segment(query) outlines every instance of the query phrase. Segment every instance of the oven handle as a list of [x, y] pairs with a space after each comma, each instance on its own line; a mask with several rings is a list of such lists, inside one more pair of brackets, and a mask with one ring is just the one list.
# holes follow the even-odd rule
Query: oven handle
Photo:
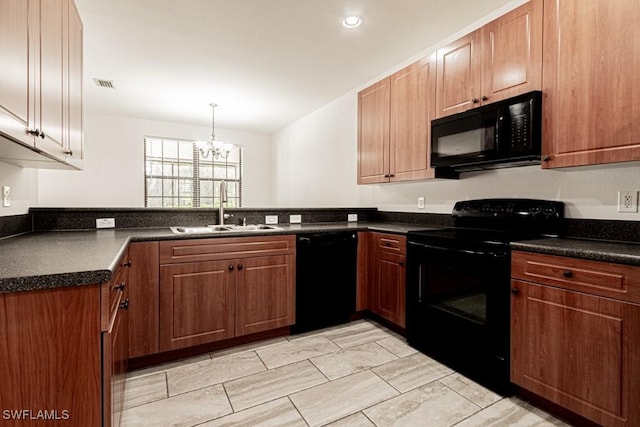
[[449, 252], [459, 253], [467, 255], [478, 255], [482, 256], [487, 255], [491, 256], [495, 258], [505, 258], [510, 251], [501, 252], [476, 250], [464, 249], [450, 248], [428, 244], [421, 243], [410, 241], [408, 243], [412, 245], [418, 246], [422, 248], [442, 251]]

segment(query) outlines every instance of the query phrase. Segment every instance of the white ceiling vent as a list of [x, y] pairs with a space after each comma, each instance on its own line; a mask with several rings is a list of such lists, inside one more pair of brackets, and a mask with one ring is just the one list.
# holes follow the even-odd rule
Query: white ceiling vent
[[110, 80], [101, 79], [97, 78], [93, 78], [94, 83], [99, 87], [111, 89], [115, 89], [114, 81]]

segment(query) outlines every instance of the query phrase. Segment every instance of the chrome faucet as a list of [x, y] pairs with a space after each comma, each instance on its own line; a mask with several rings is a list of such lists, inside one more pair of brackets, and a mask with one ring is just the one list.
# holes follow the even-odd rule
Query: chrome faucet
[[224, 213], [224, 203], [228, 202], [228, 198], [227, 185], [226, 181], [222, 180], [220, 183], [219, 193], [220, 197], [219, 212], [219, 225], [224, 225], [225, 214]]

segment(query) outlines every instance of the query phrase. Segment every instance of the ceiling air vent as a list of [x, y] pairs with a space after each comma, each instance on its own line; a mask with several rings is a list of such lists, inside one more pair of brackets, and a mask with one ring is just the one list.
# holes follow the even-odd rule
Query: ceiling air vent
[[115, 86], [113, 81], [112, 80], [108, 80], [96, 78], [92, 79], [96, 85], [96, 86], [104, 88], [115, 89]]

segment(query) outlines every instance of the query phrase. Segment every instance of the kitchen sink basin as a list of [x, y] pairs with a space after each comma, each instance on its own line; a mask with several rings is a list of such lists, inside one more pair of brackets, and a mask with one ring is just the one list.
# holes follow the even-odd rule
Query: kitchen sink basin
[[283, 228], [271, 225], [258, 224], [256, 225], [218, 225], [198, 226], [180, 227], [182, 226], [170, 227], [171, 231], [176, 234], [198, 234], [202, 233], [207, 234], [228, 233], [239, 232], [254, 232], [274, 230], [280, 230]]

